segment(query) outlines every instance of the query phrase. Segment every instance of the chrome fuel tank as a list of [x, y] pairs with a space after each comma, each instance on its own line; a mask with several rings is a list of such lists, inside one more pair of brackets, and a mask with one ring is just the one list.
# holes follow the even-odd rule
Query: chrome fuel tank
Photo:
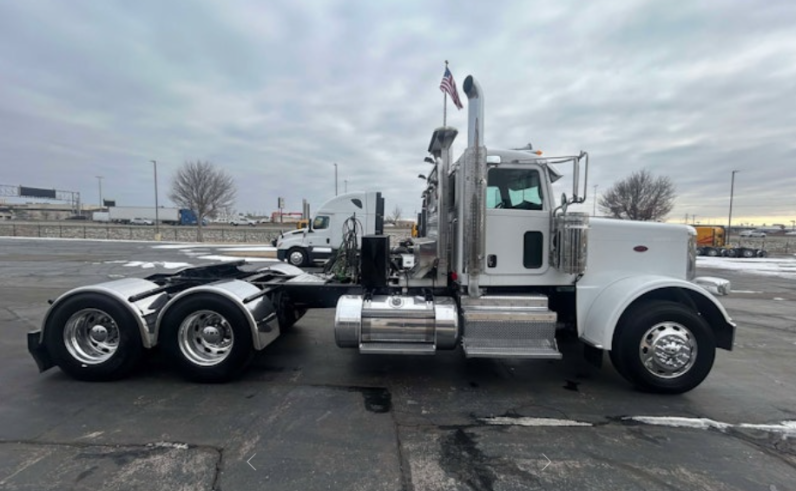
[[367, 298], [356, 295], [345, 295], [338, 301], [335, 318], [335, 337], [338, 346], [359, 348], [364, 352], [398, 352], [405, 353], [433, 351], [437, 349], [454, 349], [458, 340], [458, 320], [457, 307], [452, 298], [441, 297], [428, 300], [421, 296], [379, 295]]

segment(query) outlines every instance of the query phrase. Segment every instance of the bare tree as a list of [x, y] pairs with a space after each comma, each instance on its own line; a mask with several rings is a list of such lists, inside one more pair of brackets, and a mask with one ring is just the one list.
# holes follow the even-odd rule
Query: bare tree
[[673, 208], [676, 195], [674, 185], [668, 177], [664, 176], [655, 177], [647, 170], [634, 172], [628, 177], [615, 183], [599, 200], [599, 208], [609, 216], [616, 218], [646, 221], [655, 221], [663, 219]]
[[391, 214], [386, 218], [387, 223], [392, 223], [390, 224], [396, 225], [400, 220], [402, 216], [402, 209], [397, 205], [396, 205], [393, 210]]
[[236, 192], [234, 182], [231, 176], [221, 169], [217, 169], [212, 163], [205, 161], [185, 162], [173, 177], [169, 197], [172, 201], [181, 207], [195, 211], [197, 222], [197, 241], [203, 241], [202, 223], [206, 217], [214, 218], [219, 211], [232, 207]]

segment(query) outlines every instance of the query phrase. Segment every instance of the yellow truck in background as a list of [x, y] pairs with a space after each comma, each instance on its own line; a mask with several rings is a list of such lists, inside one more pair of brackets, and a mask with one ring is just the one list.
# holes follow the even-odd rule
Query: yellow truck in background
[[731, 247], [727, 240], [726, 227], [718, 225], [695, 225], [693, 226], [697, 233], [697, 253], [699, 256], [722, 257], [742, 257], [746, 258], [761, 257], [765, 257], [769, 254], [763, 249], [746, 247]]

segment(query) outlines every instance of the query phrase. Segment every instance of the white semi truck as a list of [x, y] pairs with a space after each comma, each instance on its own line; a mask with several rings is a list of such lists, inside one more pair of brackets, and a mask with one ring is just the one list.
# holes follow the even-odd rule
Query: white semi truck
[[[56, 365], [74, 377], [87, 380], [117, 379], [129, 373], [141, 359], [142, 351], [159, 345], [180, 372], [191, 379], [212, 382], [227, 381], [243, 371], [255, 352], [263, 349], [311, 308], [335, 307], [334, 332], [337, 346], [369, 354], [432, 355], [439, 350], [460, 349], [466, 357], [559, 359], [557, 336], [569, 331], [582, 341], [587, 359], [599, 366], [606, 351], [619, 373], [641, 389], [664, 393], [683, 393], [699, 385], [712, 369], [716, 348], [732, 349], [736, 327], [721, 304], [695, 278], [696, 249], [694, 229], [690, 226], [597, 219], [569, 211], [569, 205], [584, 202], [587, 182], [580, 183], [581, 165], [588, 176], [588, 154], [544, 158], [528, 151], [502, 150], [485, 146], [483, 92], [474, 78], [468, 76], [462, 87], [469, 100], [467, 149], [453, 162], [449, 151], [458, 131], [448, 126], [434, 130], [428, 149], [433, 166], [423, 192], [423, 227], [411, 250], [415, 260], [400, 265], [390, 257], [389, 238], [379, 234], [355, 238], [356, 227], [350, 228], [330, 274], [309, 274], [289, 264], [279, 263], [264, 267], [237, 262], [198, 267], [141, 278], [128, 278], [70, 290], [54, 300], [38, 330], [28, 335], [29, 350], [42, 371]], [[564, 164], [573, 168], [573, 194], [554, 200], [552, 185]], [[718, 295], [729, 290], [728, 281], [715, 279], [711, 286]]]
[[364, 235], [383, 234], [384, 200], [379, 192], [352, 192], [337, 196], [324, 203], [309, 223], [308, 227], [283, 233], [273, 242], [277, 249], [277, 258], [296, 266], [305, 266], [320, 260], [328, 259], [338, 250], [343, 243], [348, 225], [357, 226], [356, 236], [360, 238]]

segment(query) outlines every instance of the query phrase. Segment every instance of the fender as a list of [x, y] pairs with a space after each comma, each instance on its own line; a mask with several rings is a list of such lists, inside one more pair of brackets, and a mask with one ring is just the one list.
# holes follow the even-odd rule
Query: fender
[[705, 289], [689, 281], [657, 275], [642, 275], [618, 278], [601, 288], [592, 278], [589, 285], [577, 285], [577, 294], [578, 334], [583, 341], [599, 349], [611, 350], [614, 332], [622, 314], [634, 303], [646, 299], [664, 299], [686, 304], [700, 313], [714, 331], [718, 347], [731, 350], [734, 338], [735, 325], [722, 305]]
[[249, 283], [239, 280], [227, 280], [210, 284], [198, 286], [185, 290], [172, 298], [158, 314], [154, 338], [158, 339], [162, 321], [166, 313], [181, 300], [187, 297], [202, 293], [209, 293], [231, 301], [244, 315], [251, 331], [255, 350], [261, 350], [277, 338], [280, 334], [275, 307], [261, 289]]
[[94, 285], [81, 287], [68, 291], [57, 298], [50, 307], [44, 317], [39, 341], [43, 342], [45, 329], [51, 315], [67, 299], [86, 293], [97, 293], [108, 297], [117, 302], [124, 308], [130, 312], [135, 320], [140, 333], [140, 338], [144, 348], [152, 348], [156, 343], [156, 339], [153, 335], [155, 328], [152, 315], [168, 296], [164, 293], [160, 293], [146, 296], [140, 300], [131, 302], [132, 298], [150, 291], [157, 291], [160, 287], [155, 283], [141, 278], [126, 278]]

